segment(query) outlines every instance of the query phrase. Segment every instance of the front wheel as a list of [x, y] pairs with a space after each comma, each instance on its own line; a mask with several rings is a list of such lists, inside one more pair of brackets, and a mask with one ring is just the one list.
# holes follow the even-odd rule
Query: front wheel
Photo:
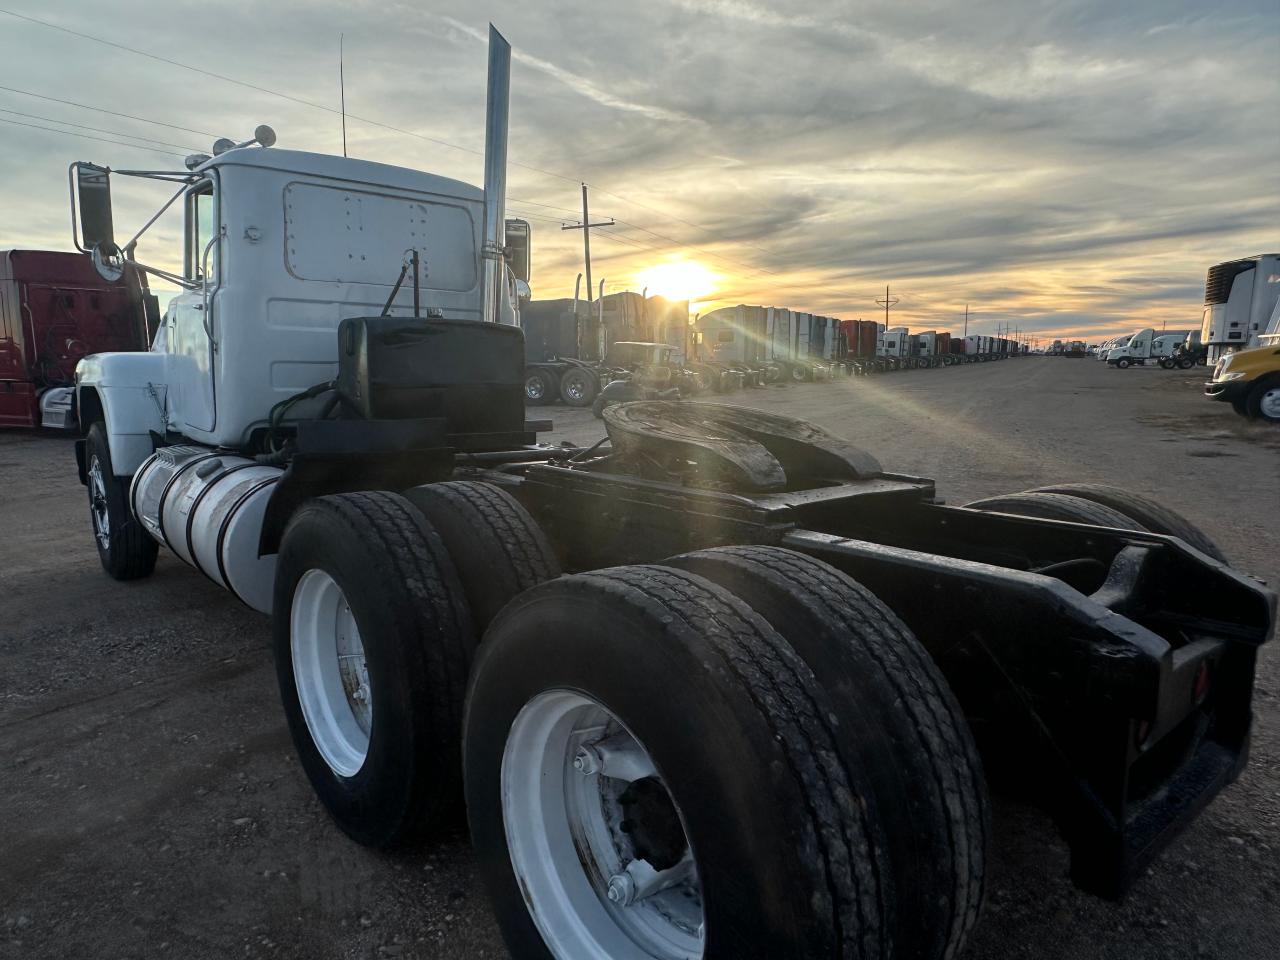
[[1280, 376], [1274, 376], [1266, 379], [1257, 384], [1249, 393], [1247, 401], [1247, 410], [1249, 416], [1274, 423], [1280, 422]]
[[114, 474], [104, 422], [98, 421], [91, 425], [87, 436], [85, 454], [89, 506], [97, 550], [103, 568], [114, 579], [124, 581], [143, 578], [153, 573], [158, 553], [158, 544], [131, 515], [128, 503], [129, 480]]
[[1116, 361], [1115, 366], [1119, 369], [1124, 369], [1128, 368], [1131, 364], [1130, 360], [1126, 358], [1123, 358]]

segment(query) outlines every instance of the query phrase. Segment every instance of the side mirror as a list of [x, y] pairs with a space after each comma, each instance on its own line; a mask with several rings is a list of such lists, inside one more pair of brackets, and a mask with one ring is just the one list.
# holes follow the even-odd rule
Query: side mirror
[[528, 284], [531, 278], [531, 230], [528, 222], [520, 219], [507, 219], [505, 223], [505, 237], [507, 249], [507, 263], [516, 278]]
[[91, 258], [95, 269], [103, 279], [113, 283], [118, 281], [123, 277], [126, 267], [126, 258], [122, 250], [111, 240], [94, 243], [91, 252]]
[[108, 169], [85, 163], [77, 163], [75, 167], [82, 249], [92, 250], [101, 245], [115, 247], [113, 229], [110, 178], [110, 173]]

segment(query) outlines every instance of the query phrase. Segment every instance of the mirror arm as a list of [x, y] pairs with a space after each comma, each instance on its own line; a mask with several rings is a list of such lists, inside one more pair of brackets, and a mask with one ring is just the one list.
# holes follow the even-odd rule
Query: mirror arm
[[132, 259], [132, 253], [142, 235], [173, 205], [176, 200], [186, 192], [188, 186], [184, 185], [178, 189], [160, 209], [147, 221], [123, 247], [123, 248]]
[[147, 265], [135, 260], [129, 259], [128, 265], [165, 280], [178, 286], [185, 290], [193, 291], [200, 288], [200, 284], [185, 277], [165, 270]]

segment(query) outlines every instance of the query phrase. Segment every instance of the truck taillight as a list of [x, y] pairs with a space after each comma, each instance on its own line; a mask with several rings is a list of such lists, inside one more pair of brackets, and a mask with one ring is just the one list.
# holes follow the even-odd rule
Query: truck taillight
[[1195, 677], [1193, 687], [1193, 696], [1195, 705], [1199, 706], [1205, 701], [1210, 690], [1211, 682], [1210, 664], [1205, 662], [1200, 665]]

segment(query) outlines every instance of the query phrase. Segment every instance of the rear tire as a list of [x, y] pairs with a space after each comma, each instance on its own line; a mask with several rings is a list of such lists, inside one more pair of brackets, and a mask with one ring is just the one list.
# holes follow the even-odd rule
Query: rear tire
[[590, 407], [598, 392], [597, 380], [589, 371], [576, 367], [569, 370], [562, 376], [560, 386], [560, 397], [566, 404], [576, 407]]
[[504, 490], [490, 484], [472, 481], [452, 481], [420, 486], [406, 491], [405, 497], [419, 510], [441, 537], [459, 575], [477, 632], [482, 632], [504, 606], [520, 592], [561, 575], [559, 565], [546, 536], [523, 506]]
[[968, 508], [1016, 515], [1140, 531], [1147, 529], [1130, 517], [1110, 507], [1082, 497], [1050, 492], [1032, 491], [989, 498], [965, 504]]
[[664, 562], [711, 580], [743, 600], [783, 635], [814, 673], [832, 699], [844, 732], [840, 738], [848, 767], [866, 771], [888, 840], [896, 898], [897, 925], [895, 955], [906, 960], [940, 960], [958, 955], [981, 910], [990, 816], [982, 767], [966, 721], [947, 684], [926, 650], [892, 611], [862, 585], [830, 565], [798, 552], [774, 547], [746, 546], [696, 551]]
[[1181, 515], [1150, 498], [1112, 485], [1089, 483], [1064, 483], [1037, 488], [1030, 493], [1063, 494], [1092, 501], [1123, 514], [1135, 521], [1150, 532], [1178, 537], [1202, 552], [1225, 564], [1230, 563], [1219, 547], [1195, 525]]
[[342, 830], [358, 843], [380, 849], [407, 845], [454, 815], [459, 797], [460, 731], [469, 660], [475, 645], [475, 633], [455, 568], [439, 535], [405, 498], [385, 491], [324, 496], [304, 503], [290, 521], [282, 541], [277, 564], [273, 613], [273, 647], [282, 703], [298, 755], [317, 795]]
[[553, 402], [557, 395], [557, 386], [554, 379], [548, 371], [534, 368], [526, 369], [525, 392], [525, 402], [534, 405], [545, 405]]
[[105, 425], [101, 420], [90, 425], [86, 440], [85, 459], [90, 510], [97, 551], [104, 570], [114, 579], [124, 581], [144, 578], [153, 572], [157, 558], [159, 545], [132, 515], [128, 503], [130, 479], [116, 476], [113, 469]]
[[[513, 957], [562, 960], [700, 956], [708, 960], [738, 960], [745, 957], [802, 957], [811, 960], [888, 958], [892, 900], [874, 800], [842, 761], [831, 704], [810, 671], [780, 635], [732, 594], [699, 577], [671, 568], [636, 565], [561, 578], [523, 593], [493, 621], [477, 658], [468, 701], [464, 748], [467, 803], [473, 841], [505, 941]], [[689, 936], [701, 926], [696, 915], [683, 930], [670, 930], [675, 946], [643, 947], [620, 931], [634, 906], [613, 906], [605, 889], [611, 873], [640, 854], [657, 832], [665, 836], [666, 864], [686, 851], [693, 859], [695, 885], [676, 908], [700, 910], [705, 937]], [[603, 833], [617, 848], [605, 864], [596, 853], [599, 823], [618, 823], [601, 812], [592, 823], [574, 813], [585, 804], [600, 808], [635, 783], [647, 783], [663, 802], [665, 831], [652, 830], [653, 812], [640, 809], [618, 833]], [[622, 734], [639, 747], [649, 775], [590, 762], [575, 765], [575, 751]], [[566, 696], [586, 699], [612, 718], [611, 725], [579, 728], [569, 720], [533, 724], [547, 704]]]

